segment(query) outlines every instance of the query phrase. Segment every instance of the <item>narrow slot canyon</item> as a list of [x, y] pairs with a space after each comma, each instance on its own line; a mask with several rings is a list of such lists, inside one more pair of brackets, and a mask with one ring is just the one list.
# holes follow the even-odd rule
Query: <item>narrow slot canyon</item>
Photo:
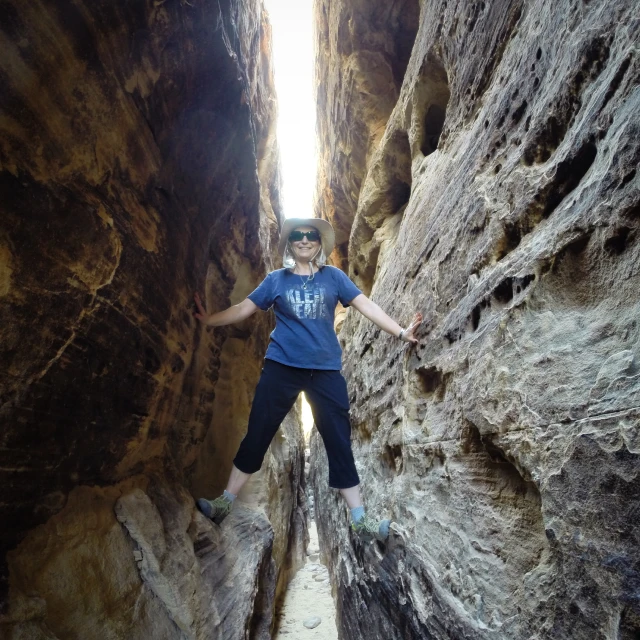
[[[273, 54], [274, 34], [264, 0], [215, 0], [24, 2], [4, 0], [0, 14], [0, 639], [23, 640], [635, 640], [640, 638], [640, 318], [640, 27], [633, 0], [591, 1], [313, 0], [313, 25], [317, 171], [307, 210], [286, 211]], [[300, 400], [285, 417], [263, 460], [220, 525], [203, 515], [195, 501], [221, 495], [246, 428], [276, 318], [271, 309], [223, 326], [206, 326], [196, 318], [195, 292], [210, 314], [242, 303], [284, 261], [279, 243], [286, 216], [324, 219], [336, 232], [328, 260], [403, 328], [421, 311], [416, 345], [381, 330], [353, 306], [338, 306], [335, 323], [350, 406], [351, 442], [367, 513], [392, 520], [387, 540], [364, 542], [352, 528], [345, 500], [330, 484], [327, 450]], [[300, 157], [313, 154], [300, 132]]]
[[338, 640], [339, 636], [336, 626], [336, 608], [332, 595], [331, 581], [326, 564], [326, 549], [321, 553], [316, 523], [315, 500], [309, 480], [310, 468], [310, 437], [313, 424], [311, 409], [303, 395], [301, 415], [303, 430], [305, 437], [305, 484], [307, 488], [307, 504], [309, 508], [309, 543], [307, 548], [305, 561], [289, 583], [286, 590], [276, 604], [275, 614], [276, 618], [274, 640], [285, 640], [307, 636], [320, 640]]

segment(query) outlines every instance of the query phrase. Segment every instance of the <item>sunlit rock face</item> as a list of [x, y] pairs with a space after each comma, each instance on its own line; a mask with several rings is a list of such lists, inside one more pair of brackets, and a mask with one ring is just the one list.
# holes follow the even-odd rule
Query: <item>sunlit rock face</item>
[[[254, 516], [243, 511], [219, 528], [195, 514], [192, 496], [214, 497], [223, 489], [236, 447], [243, 434], [272, 319], [261, 313], [239, 326], [207, 331], [192, 316], [194, 291], [200, 291], [212, 311], [241, 301], [272, 267], [279, 212], [279, 188], [269, 27], [261, 2], [195, 2], [4, 3], [0, 30], [2, 93], [0, 128], [0, 340], [1, 355], [0, 540], [2, 563], [2, 636], [19, 638], [238, 637], [257, 624], [253, 637], [267, 637], [275, 585], [287, 564], [294, 565], [306, 534], [306, 514], [300, 484], [303, 462], [302, 436], [295, 415], [289, 419], [247, 497]], [[228, 616], [223, 605], [206, 608], [226, 570], [211, 563], [227, 549], [247, 556], [237, 588], [242, 598], [256, 596]], [[128, 628], [128, 616], [136, 617], [135, 633], [117, 631]], [[157, 636], [144, 617], [158, 621]], [[294, 541], [290, 560], [286, 559], [290, 537]], [[126, 517], [116, 521], [117, 504]]]
[[336, 249], [332, 258], [336, 265], [346, 268], [349, 236], [367, 166], [368, 157], [375, 151], [384, 133], [386, 123], [397, 101], [419, 22], [419, 0], [392, 0], [384, 3], [359, 0], [347, 3], [322, 0], [315, 3], [315, 17], [317, 36], [316, 80], [317, 88], [317, 132], [320, 140], [316, 208], [334, 223], [336, 234]]
[[[635, 638], [640, 632], [640, 553], [638, 521], [640, 478], [640, 201], [637, 167], [640, 160], [640, 114], [637, 6], [629, 0], [605, 4], [575, 2], [421, 3], [419, 28], [398, 96], [373, 145], [351, 154], [349, 131], [363, 128], [372, 109], [333, 89], [352, 74], [353, 59], [331, 45], [352, 33], [361, 2], [318, 2], [318, 55], [325, 72], [317, 94], [325, 110], [319, 130], [321, 168], [317, 212], [349, 232], [348, 251], [337, 256], [363, 290], [405, 327], [417, 309], [426, 315], [418, 348], [408, 348], [349, 309], [340, 333], [352, 405], [354, 447], [369, 512], [396, 520], [389, 544], [363, 547], [350, 535], [341, 498], [327, 491], [324, 454], [316, 440], [314, 485], [320, 538], [336, 585], [342, 638], [572, 638]], [[372, 31], [358, 41], [394, 42], [397, 26], [392, 18], [366, 23]], [[395, 3], [369, 2], [369, 14], [393, 14]], [[392, 92], [378, 96], [383, 114]], [[359, 71], [365, 80], [372, 70], [361, 64]]]

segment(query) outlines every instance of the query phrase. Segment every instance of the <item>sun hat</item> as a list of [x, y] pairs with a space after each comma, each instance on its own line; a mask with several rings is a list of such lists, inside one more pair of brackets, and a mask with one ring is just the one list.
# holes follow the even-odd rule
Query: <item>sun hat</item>
[[279, 251], [281, 255], [284, 251], [290, 234], [296, 227], [309, 226], [317, 229], [321, 236], [322, 242], [322, 247], [326, 256], [330, 255], [335, 245], [335, 233], [330, 223], [320, 218], [309, 218], [305, 219], [299, 218], [286, 218], [283, 224], [280, 236], [279, 245]]

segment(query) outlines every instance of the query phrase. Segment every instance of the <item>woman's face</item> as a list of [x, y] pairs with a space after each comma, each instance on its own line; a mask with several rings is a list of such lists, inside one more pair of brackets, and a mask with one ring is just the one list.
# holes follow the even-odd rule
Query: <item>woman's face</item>
[[[316, 257], [319, 252], [319, 250], [321, 243], [320, 239], [316, 240], [310, 240], [306, 234], [299, 240], [290, 240], [290, 244], [293, 250], [295, 258], [308, 261]], [[318, 236], [321, 234], [313, 227], [309, 226], [301, 226], [294, 229], [292, 233], [300, 232], [304, 233], [313, 232]]]

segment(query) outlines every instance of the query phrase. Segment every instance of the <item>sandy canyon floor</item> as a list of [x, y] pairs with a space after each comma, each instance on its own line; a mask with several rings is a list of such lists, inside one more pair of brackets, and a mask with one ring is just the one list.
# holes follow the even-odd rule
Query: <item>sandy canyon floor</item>
[[[335, 608], [331, 593], [328, 571], [319, 561], [319, 548], [316, 524], [313, 520], [310, 527], [310, 542], [306, 563], [297, 573], [289, 585], [281, 608], [279, 612], [279, 627], [274, 640], [338, 640], [338, 636], [335, 619]], [[304, 623], [313, 618], [321, 618], [320, 624], [312, 629], [306, 628]]]

